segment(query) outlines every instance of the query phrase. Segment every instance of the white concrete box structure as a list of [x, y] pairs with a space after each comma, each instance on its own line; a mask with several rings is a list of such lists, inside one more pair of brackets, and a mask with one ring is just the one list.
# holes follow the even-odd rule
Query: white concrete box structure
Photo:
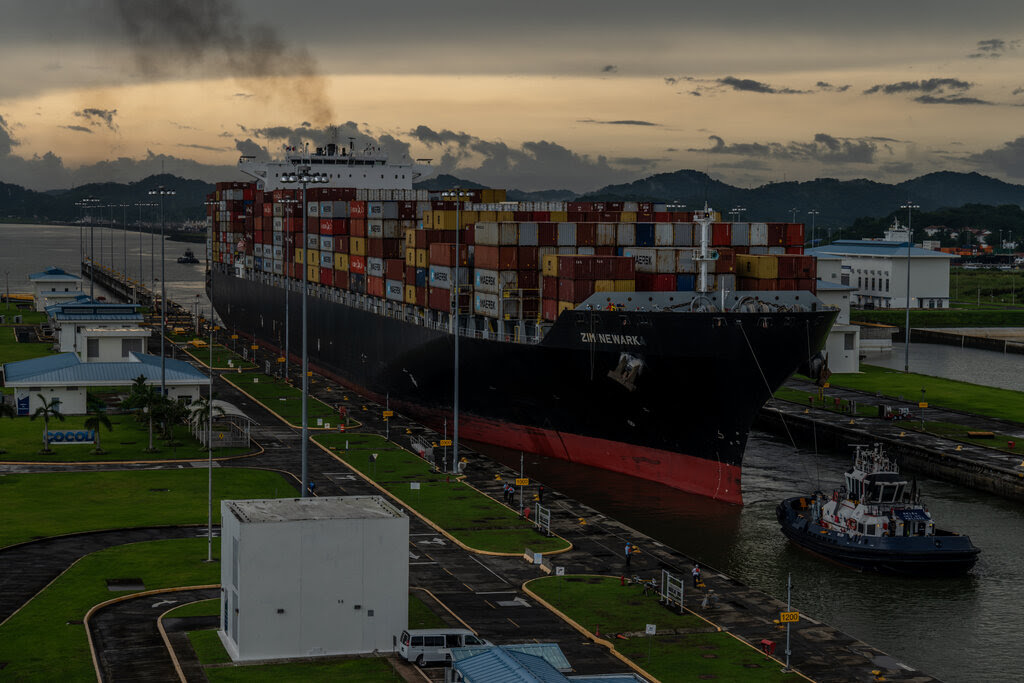
[[233, 660], [251, 660], [392, 651], [408, 622], [408, 549], [409, 517], [381, 496], [349, 496], [341, 497], [221, 501], [221, 640]]
[[827, 337], [824, 351], [827, 355], [829, 368], [833, 373], [859, 373], [860, 345], [860, 327], [850, 323], [849, 315], [850, 307], [850, 295], [857, 288], [820, 278], [817, 284], [817, 295], [825, 304], [839, 308], [839, 313]]
[[82, 278], [56, 267], [52, 266], [46, 270], [29, 276], [36, 311], [44, 311], [46, 306], [74, 299], [82, 295]]

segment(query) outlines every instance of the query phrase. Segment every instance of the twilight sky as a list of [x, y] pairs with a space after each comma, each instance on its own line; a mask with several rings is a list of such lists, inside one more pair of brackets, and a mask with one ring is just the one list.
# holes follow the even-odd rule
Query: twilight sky
[[935, 170], [973, 171], [1024, 184], [1024, 12], [1015, 0], [863, 0], [859, 2], [734, 0], [694, 3], [677, 0], [504, 2], [352, 2], [348, 0], [6, 0], [0, 31], [0, 180], [43, 190], [102, 180], [131, 181], [162, 171], [210, 181], [239, 178], [233, 167], [240, 152], [277, 156], [285, 143], [374, 140], [398, 155], [432, 159], [442, 170], [499, 188], [587, 190], [681, 168], [701, 169], [726, 182], [749, 187], [783, 179], [862, 178], [892, 183]]

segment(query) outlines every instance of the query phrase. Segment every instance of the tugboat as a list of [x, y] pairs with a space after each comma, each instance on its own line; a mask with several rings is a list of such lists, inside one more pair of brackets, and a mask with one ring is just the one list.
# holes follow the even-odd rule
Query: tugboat
[[183, 256], [179, 257], [176, 261], [180, 264], [198, 264], [199, 262], [198, 258], [196, 257], [191, 249], [186, 249]]
[[870, 446], [856, 445], [853, 467], [845, 475], [845, 485], [828, 496], [819, 491], [810, 497], [795, 497], [784, 500], [777, 506], [777, 517], [783, 533], [792, 541], [810, 551], [857, 570], [907, 576], [949, 576], [965, 573], [975, 564], [981, 551], [973, 545], [969, 537], [937, 528], [926, 506], [922, 504], [915, 480], [910, 483], [899, 471], [895, 462], [885, 454], [880, 444]]

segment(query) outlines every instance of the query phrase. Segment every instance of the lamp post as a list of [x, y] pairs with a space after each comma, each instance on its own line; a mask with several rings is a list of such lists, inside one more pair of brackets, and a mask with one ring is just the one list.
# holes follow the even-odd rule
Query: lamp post
[[816, 246], [815, 243], [815, 239], [816, 217], [820, 213], [817, 209], [813, 209], [806, 212], [811, 216], [812, 220], [811, 245], [812, 248]]
[[737, 205], [730, 210], [729, 213], [733, 218], [733, 222], [737, 222], [742, 218], [742, 213], [746, 211], [746, 208]]
[[139, 300], [138, 286], [142, 284], [144, 280], [143, 255], [143, 236], [142, 207], [155, 207], [157, 204], [144, 202], [136, 202], [135, 205], [139, 210], [138, 224], [139, 228], [138, 232], [139, 238], [139, 266], [138, 283], [135, 289], [135, 303], [138, 304]]
[[126, 292], [127, 292], [128, 276], [128, 263], [127, 240], [127, 234], [126, 211], [129, 205], [123, 203], [119, 205], [122, 209], [122, 221], [123, 243], [123, 274]]
[[[285, 278], [285, 310], [284, 333], [284, 358], [283, 377], [287, 383], [288, 378], [288, 366], [290, 358], [290, 278]], [[298, 201], [292, 198], [284, 198], [281, 203], [284, 203], [289, 225], [293, 214], [293, 207]], [[294, 245], [294, 234], [289, 228], [283, 231], [285, 243], [281, 246], [285, 247], [289, 244]], [[308, 253], [307, 245], [304, 242], [301, 247], [304, 251], [304, 255]], [[305, 258], [303, 260], [303, 268], [309, 268]], [[284, 253], [287, 254], [287, 248]]]
[[906, 284], [906, 304], [905, 327], [905, 373], [909, 374], [909, 353], [910, 331], [910, 312], [911, 250], [913, 242], [912, 237], [912, 210], [920, 208], [918, 205], [911, 203], [909, 200], [900, 206], [901, 209], [906, 209], [908, 214], [907, 233], [907, 260], [906, 267], [907, 271]]
[[160, 305], [161, 313], [161, 338], [160, 342], [161, 352], [161, 396], [166, 397], [166, 358], [165, 354], [166, 300], [165, 266], [164, 211], [164, 197], [176, 195], [175, 191], [162, 185], [148, 192], [152, 196], [159, 196], [161, 231], [161, 299]]
[[[308, 361], [307, 304], [309, 263], [307, 258], [303, 258], [302, 313], [302, 393], [301, 480], [301, 498], [309, 497], [308, 456], [308, 386], [309, 382]], [[307, 189], [309, 184], [328, 183], [328, 177], [317, 172], [311, 174], [309, 166], [297, 167], [290, 174], [284, 175], [279, 179], [284, 183], [299, 183], [302, 189], [303, 242], [304, 246], [307, 238]]]
[[[89, 235], [90, 235], [90, 266], [92, 269], [93, 263], [93, 253], [92, 249], [93, 241], [93, 234], [92, 217], [89, 209], [95, 207], [99, 200], [91, 196], [82, 199], [75, 204], [82, 209], [82, 217], [83, 223], [88, 220], [90, 227]], [[84, 263], [85, 259], [84, 254], [84, 237], [80, 226], [80, 248], [81, 256], [80, 261]], [[94, 273], [90, 269], [90, 299], [94, 294], [94, 288], [93, 284], [94, 278]]]
[[796, 222], [796, 214], [798, 213], [799, 209], [795, 208], [791, 208], [790, 211], [792, 217], [791, 222], [794, 223]]
[[452, 456], [450, 472], [457, 472], [459, 441], [459, 341], [460, 336], [459, 323], [459, 291], [460, 253], [459, 236], [461, 228], [461, 218], [460, 213], [462, 200], [469, 197], [470, 193], [457, 189], [441, 193], [442, 197], [456, 202], [455, 259], [454, 275], [452, 285], [454, 294], [452, 303], [453, 321], [454, 356], [453, 365], [453, 425]]

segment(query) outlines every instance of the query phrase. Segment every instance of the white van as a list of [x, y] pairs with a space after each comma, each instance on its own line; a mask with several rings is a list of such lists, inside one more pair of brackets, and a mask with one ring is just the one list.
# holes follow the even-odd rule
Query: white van
[[493, 645], [488, 641], [478, 637], [469, 629], [415, 629], [402, 632], [399, 645], [399, 654], [408, 661], [412, 661], [421, 666], [428, 662], [443, 662], [449, 660], [451, 648], [475, 645]]

